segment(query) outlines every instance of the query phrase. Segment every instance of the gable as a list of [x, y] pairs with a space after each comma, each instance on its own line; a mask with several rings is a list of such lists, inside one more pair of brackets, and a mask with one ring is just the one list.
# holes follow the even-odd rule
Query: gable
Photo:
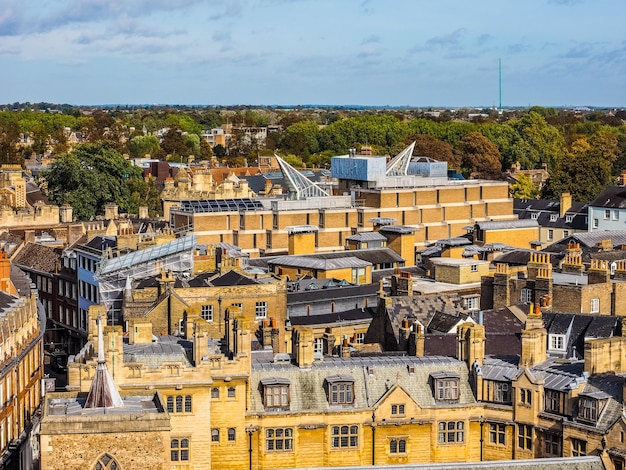
[[[376, 419], [384, 421], [402, 420], [408, 417], [415, 417], [420, 415], [422, 409], [417, 403], [402, 386], [398, 384], [394, 384], [378, 401], [374, 406], [374, 410], [376, 414]], [[400, 404], [404, 408], [401, 413], [399, 408]]]

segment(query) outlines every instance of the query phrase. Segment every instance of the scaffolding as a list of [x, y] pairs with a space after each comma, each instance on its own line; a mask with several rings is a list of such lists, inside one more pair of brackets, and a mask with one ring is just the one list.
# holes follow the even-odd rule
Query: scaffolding
[[197, 243], [195, 235], [190, 235], [148, 248], [136, 251], [120, 256], [110, 258], [105, 255], [100, 263], [94, 277], [99, 281], [100, 302], [106, 306], [109, 320], [113, 324], [118, 324], [122, 321], [121, 310], [125, 286], [130, 282], [156, 275], [162, 271], [166, 271], [189, 276], [193, 271], [194, 251]]

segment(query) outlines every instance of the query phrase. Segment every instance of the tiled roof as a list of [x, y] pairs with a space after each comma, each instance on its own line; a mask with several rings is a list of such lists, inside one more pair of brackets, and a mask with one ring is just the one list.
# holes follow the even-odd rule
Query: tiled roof
[[42, 272], [51, 273], [55, 272], [58, 262], [62, 255], [62, 250], [58, 248], [52, 248], [48, 246], [32, 243], [27, 243], [17, 254], [13, 260], [16, 265], [37, 270]]

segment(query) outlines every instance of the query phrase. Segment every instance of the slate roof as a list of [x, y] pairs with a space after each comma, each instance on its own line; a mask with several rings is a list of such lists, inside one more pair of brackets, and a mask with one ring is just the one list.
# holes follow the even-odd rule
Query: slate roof
[[[496, 257], [493, 261], [495, 263], [503, 263], [512, 266], [527, 266], [530, 260], [531, 253], [545, 253], [545, 251], [541, 251], [517, 248], [506, 252]], [[554, 268], [558, 267], [560, 262], [564, 256], [560, 251], [558, 252], [547, 252], [550, 258], [550, 262]]]
[[609, 429], [616, 421], [622, 417], [623, 411], [622, 401], [623, 399], [623, 390], [625, 379], [623, 376], [610, 373], [603, 374], [595, 374], [589, 377], [580, 395], [595, 398], [601, 402], [598, 408], [598, 418], [595, 425], [598, 429], [605, 431]]
[[399, 337], [399, 331], [403, 321], [407, 319], [411, 322], [418, 321], [426, 327], [437, 312], [442, 312], [454, 315], [460, 312], [467, 312], [462, 306], [462, 300], [457, 293], [426, 296], [405, 296], [391, 297], [391, 305], [386, 306], [384, 301], [380, 301], [365, 338], [365, 343], [381, 343], [386, 351], [398, 351]]
[[375, 309], [367, 307], [362, 309], [360, 308], [326, 314], [299, 316], [291, 316], [290, 321], [293, 326], [302, 325], [308, 326], [325, 325], [329, 325], [347, 322], [370, 322], [374, 315]]
[[427, 326], [428, 330], [443, 333], [447, 333], [456, 325], [460, 322], [463, 322], [469, 318], [469, 314], [452, 314], [440, 312], [435, 312], [431, 320]]
[[[287, 294], [287, 304], [292, 305], [322, 301], [326, 301], [330, 299], [341, 299], [355, 297], [361, 298], [364, 296], [375, 296], [379, 288], [377, 284], [351, 285], [336, 287], [321, 287], [314, 289], [307, 289], [311, 284], [307, 283], [306, 285], [301, 285], [299, 290], [295, 291], [289, 291]], [[313, 284], [318, 286], [319, 284]]]
[[551, 312], [542, 313], [544, 327], [549, 334], [567, 335], [566, 356], [569, 357], [576, 355], [576, 357], [583, 357], [585, 340], [597, 338], [606, 338], [621, 335], [621, 318], [613, 316], [601, 315], [557, 313]]
[[247, 285], [255, 285], [259, 283], [253, 279], [245, 276], [240, 273], [233, 270], [231, 270], [226, 273], [209, 281], [212, 286], [224, 286]]
[[593, 207], [612, 208], [621, 209], [626, 207], [626, 187], [622, 186], [609, 186], [588, 205]]
[[[587, 230], [587, 204], [580, 202], [573, 202], [571, 207], [565, 213], [563, 217], [560, 216], [560, 201], [540, 199], [516, 199], [514, 201], [514, 214], [518, 215], [519, 219], [531, 219], [534, 217], [540, 227], [559, 228], [578, 230]], [[566, 221], [571, 218], [570, 222]]]
[[[281, 411], [265, 410], [262, 397], [263, 390], [261, 381], [272, 379], [288, 380], [290, 385], [290, 403], [289, 412], [318, 411], [362, 409], [374, 406], [393, 386], [401, 386], [421, 407], [431, 407], [437, 404], [429, 381], [432, 374], [444, 371], [466, 377], [468, 373], [465, 363], [449, 357], [375, 356], [362, 357], [338, 358], [331, 357], [313, 363], [311, 367], [304, 370], [290, 363], [270, 363], [258, 361], [253, 358], [250, 386], [251, 393], [249, 413], [276, 413]], [[354, 379], [354, 403], [349, 406], [329, 406], [325, 384], [335, 376]], [[476, 402], [467, 380], [459, 380], [459, 408]]]

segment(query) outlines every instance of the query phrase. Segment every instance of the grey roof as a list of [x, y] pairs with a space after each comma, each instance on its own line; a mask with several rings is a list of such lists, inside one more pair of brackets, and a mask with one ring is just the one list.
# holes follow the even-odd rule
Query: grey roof
[[336, 312], [327, 314], [313, 315], [291, 316], [290, 321], [292, 325], [304, 325], [308, 326], [321, 325], [339, 324], [353, 322], [370, 322], [376, 309], [369, 308], [358, 308], [340, 312]]
[[371, 266], [371, 263], [352, 256], [347, 256], [336, 259], [329, 259], [319, 258], [312, 256], [307, 256], [287, 255], [273, 258], [267, 262], [270, 265], [278, 265], [311, 269], [324, 270], [329, 270], [346, 268]]
[[388, 239], [379, 232], [361, 232], [354, 235], [345, 238], [346, 240], [355, 241], [384, 241]]
[[[365, 249], [341, 251], [337, 252], [319, 253], [298, 256], [304, 258], [326, 259], [326, 260], [342, 258], [347, 256], [357, 258], [370, 263], [374, 266], [381, 264], [385, 264], [394, 263], [403, 264], [405, 260], [393, 250], [389, 248], [378, 248], [374, 249]], [[265, 268], [270, 264], [278, 264], [272, 261], [278, 258], [287, 258], [288, 255], [274, 257], [252, 258], [248, 261], [249, 266]]]
[[48, 406], [48, 416], [73, 416], [107, 414], [133, 414], [156, 413], [164, 413], [158, 404], [158, 399], [156, 395], [134, 395], [122, 397], [123, 402], [123, 406], [115, 408], [85, 408], [85, 398], [81, 397], [63, 398], [50, 398]]
[[609, 231], [578, 232], [573, 234], [569, 237], [562, 240], [559, 244], [567, 246], [567, 243], [572, 240], [577, 242], [586, 247], [595, 247], [607, 239], [611, 241], [614, 247], [626, 245], [626, 230], [612, 230]]
[[593, 375], [589, 378], [581, 394], [604, 402], [602, 406], [598, 406], [598, 418], [595, 426], [601, 430], [607, 431], [616, 421], [622, 417], [623, 409], [622, 403], [623, 397], [623, 390], [625, 379], [623, 376], [610, 373]]
[[380, 227], [380, 231], [384, 233], [392, 233], [409, 234], [413, 233], [417, 231], [416, 227], [401, 225], [386, 225], [388, 226]]
[[135, 362], [144, 364], [147, 368], [158, 368], [163, 362], [179, 362], [186, 367], [190, 367], [191, 363], [188, 356], [191, 344], [185, 344], [185, 341], [177, 337], [161, 336], [159, 340], [148, 344], [124, 344], [124, 353], [123, 360], [126, 364]]
[[[253, 360], [252, 373], [250, 380], [251, 397], [249, 411], [253, 413], [276, 412], [269, 410], [265, 410], [263, 405], [261, 381], [274, 378], [290, 381], [290, 411], [325, 411], [335, 409], [362, 409], [375, 406], [384, 395], [394, 386], [400, 386], [422, 407], [437, 406], [429, 380], [432, 374], [443, 371], [463, 377], [467, 377], [468, 371], [464, 362], [448, 357], [373, 356], [371, 357], [326, 358], [322, 361], [315, 361], [310, 368], [302, 369], [290, 363], [270, 363]], [[324, 384], [335, 377], [342, 377], [354, 379], [354, 403], [349, 406], [330, 406]], [[458, 406], [476, 403], [467, 380], [460, 380]]]
[[613, 208], [617, 208], [621, 209], [626, 208], [626, 187], [622, 186], [609, 186], [588, 205], [594, 207]]
[[513, 220], [499, 221], [495, 221], [477, 222], [476, 225], [482, 230], [501, 230], [505, 229], [526, 228], [537, 227], [539, 226], [536, 220], [519, 220], [515, 219]]

